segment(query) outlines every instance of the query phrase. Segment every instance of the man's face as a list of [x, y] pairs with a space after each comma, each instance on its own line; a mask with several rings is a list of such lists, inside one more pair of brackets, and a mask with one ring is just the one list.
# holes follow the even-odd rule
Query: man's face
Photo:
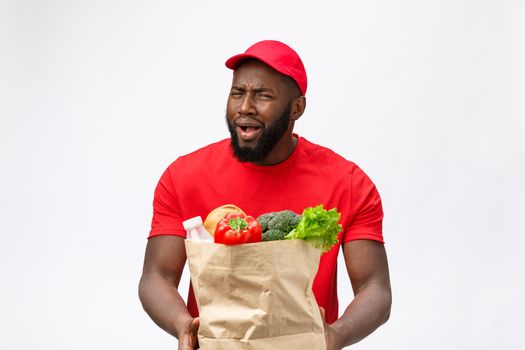
[[260, 162], [273, 150], [279, 147], [279, 141], [286, 135], [291, 135], [292, 122], [290, 124], [291, 100], [290, 86], [285, 82], [281, 74], [261, 62], [255, 60], [251, 60], [243, 63], [235, 70], [231, 89], [227, 104], [226, 119], [231, 136], [234, 153], [239, 160], [250, 162]]

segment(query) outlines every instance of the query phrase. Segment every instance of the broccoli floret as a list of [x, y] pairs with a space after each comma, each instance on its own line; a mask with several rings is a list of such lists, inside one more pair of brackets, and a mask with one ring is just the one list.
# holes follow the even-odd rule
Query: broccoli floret
[[299, 223], [301, 221], [302, 217], [301, 215], [296, 215], [294, 219], [293, 220], [293, 224], [292, 222], [293, 228], [291, 229], [295, 229]]
[[287, 233], [294, 229], [297, 225], [299, 221], [296, 221], [297, 214], [290, 210], [285, 210], [274, 213], [273, 217], [269, 220], [268, 225], [268, 229], [274, 229], [286, 232]]
[[290, 210], [283, 210], [283, 211], [267, 213], [262, 215], [257, 218], [257, 220], [260, 224], [263, 232], [262, 239], [264, 241], [281, 240], [285, 239], [284, 237], [291, 231], [296, 228], [301, 218], [301, 216], [297, 214]]
[[287, 234], [286, 232], [274, 229], [269, 229], [269, 230], [263, 233], [262, 236], [262, 241], [269, 241], [280, 240], [284, 240], [284, 238]]
[[262, 232], [266, 232], [268, 229], [268, 223], [273, 217], [275, 213], [271, 212], [273, 213], [267, 213], [262, 215], [257, 218], [257, 220], [260, 224], [262, 229]]

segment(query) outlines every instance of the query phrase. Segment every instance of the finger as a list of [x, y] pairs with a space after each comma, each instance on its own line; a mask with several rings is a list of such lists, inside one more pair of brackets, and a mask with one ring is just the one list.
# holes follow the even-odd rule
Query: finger
[[197, 317], [192, 320], [189, 327], [189, 341], [192, 349], [197, 349], [199, 348], [197, 335], [200, 322], [199, 318]]
[[196, 337], [195, 335], [190, 333], [190, 334], [187, 335], [188, 343], [189, 344], [188, 349], [194, 350], [192, 349], [197, 349], [196, 343], [197, 343]]
[[189, 326], [189, 330], [190, 334], [194, 334], [196, 335], [198, 331], [200, 325], [200, 321], [198, 317], [195, 317], [191, 322]]

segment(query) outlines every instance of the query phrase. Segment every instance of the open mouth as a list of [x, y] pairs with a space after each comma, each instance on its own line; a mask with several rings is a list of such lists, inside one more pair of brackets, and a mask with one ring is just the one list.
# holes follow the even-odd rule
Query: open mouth
[[247, 132], [248, 133], [256, 131], [260, 129], [260, 127], [258, 126], [239, 126], [239, 127], [243, 132]]
[[261, 124], [253, 120], [244, 119], [240, 119], [235, 121], [235, 125], [239, 136], [241, 140], [246, 141], [252, 141], [256, 139], [259, 135], [262, 129]]

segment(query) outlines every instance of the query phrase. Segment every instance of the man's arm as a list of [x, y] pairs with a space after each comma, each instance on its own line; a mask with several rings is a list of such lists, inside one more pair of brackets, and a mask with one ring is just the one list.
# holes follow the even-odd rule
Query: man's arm
[[167, 332], [173, 335], [179, 339], [179, 349], [195, 349], [197, 341], [196, 336], [199, 324], [197, 319], [191, 317], [183, 300], [177, 289], [180, 281], [186, 258], [184, 238], [176, 236], [157, 236], [149, 239], [146, 250], [143, 271], [139, 286], [139, 296], [145, 310], [156, 324]]
[[351, 282], [355, 297], [342, 316], [331, 325], [326, 327], [327, 350], [340, 349], [360, 341], [388, 320], [390, 314], [391, 300], [391, 292], [387, 259], [383, 244], [370, 240], [356, 240], [343, 244], [343, 251], [347, 269]]

